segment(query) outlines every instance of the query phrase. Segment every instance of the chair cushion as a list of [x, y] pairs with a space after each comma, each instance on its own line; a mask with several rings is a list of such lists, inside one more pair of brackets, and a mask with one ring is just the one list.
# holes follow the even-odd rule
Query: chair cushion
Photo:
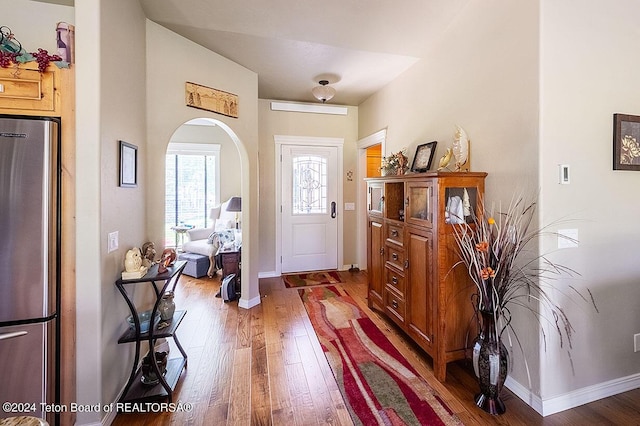
[[194, 241], [189, 241], [184, 243], [182, 248], [184, 252], [196, 253], [201, 255], [210, 257], [216, 254], [219, 246], [212, 244], [208, 244], [206, 237], [205, 239], [202, 239]]
[[194, 228], [187, 231], [187, 234], [189, 241], [195, 241], [205, 239], [213, 232], [213, 228]]

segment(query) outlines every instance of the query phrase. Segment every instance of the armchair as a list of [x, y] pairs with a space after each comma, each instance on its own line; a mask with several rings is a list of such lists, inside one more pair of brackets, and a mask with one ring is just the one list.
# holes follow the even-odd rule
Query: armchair
[[183, 247], [183, 251], [187, 253], [195, 253], [209, 258], [209, 267], [207, 273], [209, 277], [213, 276], [221, 266], [216, 264], [215, 258], [220, 248], [226, 243], [233, 242], [235, 238], [236, 212], [227, 211], [230, 199], [221, 204], [211, 209], [210, 217], [214, 220], [212, 226], [207, 228], [194, 228], [187, 231], [187, 235], [188, 241], [184, 242]]

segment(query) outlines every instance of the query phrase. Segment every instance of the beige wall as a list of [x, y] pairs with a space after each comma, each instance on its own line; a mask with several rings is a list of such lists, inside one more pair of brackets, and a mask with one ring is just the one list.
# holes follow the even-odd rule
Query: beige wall
[[[564, 351], [550, 350], [543, 354], [543, 395], [547, 398], [560, 396], [572, 390], [616, 380], [634, 388], [639, 386], [640, 353], [633, 353], [633, 335], [640, 332], [640, 265], [638, 261], [640, 226], [640, 203], [637, 197], [640, 180], [640, 172], [612, 170], [612, 145], [613, 113], [640, 114], [640, 79], [637, 72], [640, 67], [640, 57], [636, 54], [640, 40], [637, 20], [640, 15], [640, 3], [635, 0], [618, 0], [606, 3], [595, 0], [582, 1], [578, 9], [572, 1], [542, 0], [542, 23], [541, 152], [541, 175], [543, 210], [545, 224], [560, 219], [570, 219], [554, 228], [578, 228], [580, 244], [578, 248], [559, 250], [553, 259], [577, 269], [582, 276], [569, 282], [582, 289], [589, 286], [601, 311], [598, 315], [584, 305], [561, 299], [575, 328], [573, 358], [576, 375], [564, 364], [556, 360], [566, 358]], [[558, 164], [570, 164], [571, 184], [558, 185]], [[543, 248], [544, 253], [557, 248], [556, 241], [548, 240]], [[589, 390], [591, 394], [604, 395], [606, 387]]]
[[[274, 135], [344, 138], [343, 155], [343, 202], [356, 202], [356, 188], [355, 176], [357, 161], [357, 152], [356, 145], [357, 139], [358, 107], [349, 106], [347, 116], [294, 112], [274, 111], [270, 109], [270, 100], [259, 99], [260, 174], [260, 273], [268, 276], [276, 270], [275, 256], [276, 246], [276, 207], [275, 144]], [[356, 241], [356, 211], [345, 211], [343, 215], [344, 243], [343, 242], [344, 265], [357, 264]], [[354, 180], [348, 182], [346, 174], [349, 170], [353, 171]]]
[[[170, 138], [183, 123], [195, 118], [207, 118], [212, 120], [230, 136], [238, 150], [240, 161], [239, 174], [242, 202], [243, 246], [242, 258], [243, 268], [242, 294], [239, 304], [243, 307], [250, 307], [260, 302], [258, 287], [258, 129], [257, 74], [182, 37], [152, 22], [147, 20], [147, 138], [149, 151], [146, 160], [148, 165], [147, 178], [150, 182], [164, 182], [164, 158]], [[185, 82], [192, 82], [238, 95], [239, 103], [238, 119], [185, 106]], [[164, 210], [164, 185], [149, 186], [146, 194], [148, 238], [158, 244], [162, 241], [164, 216], [150, 213]], [[171, 60], [167, 60], [167, 52], [171, 52]]]
[[[76, 28], [83, 36], [76, 39], [76, 59], [82, 66], [77, 67], [77, 183], [77, 330], [78, 366], [78, 403], [112, 403], [122, 389], [123, 379], [127, 377], [132, 360], [131, 348], [126, 345], [116, 345], [117, 340], [124, 327], [123, 319], [129, 314], [126, 305], [114, 286], [114, 282], [121, 272], [125, 251], [145, 240], [146, 137], [145, 112], [145, 58], [145, 18], [139, 5], [125, 0], [109, 1], [85, 1], [76, 6]], [[124, 140], [139, 146], [138, 188], [126, 189], [118, 187], [118, 140]], [[119, 230], [119, 249], [107, 254], [107, 233]], [[78, 424], [99, 421], [106, 413], [78, 413]], [[120, 72], [123, 62], [130, 68], [127, 73]], [[114, 46], [127, 46], [127, 49], [114, 49]]]
[[[427, 57], [359, 106], [359, 137], [363, 138], [385, 128], [387, 132], [385, 156], [406, 147], [411, 164], [417, 145], [434, 140], [439, 141], [432, 168], [436, 170], [439, 158], [452, 143], [456, 124], [464, 128], [471, 140], [471, 170], [488, 172], [486, 183], [486, 196], [489, 203], [500, 201], [509, 202], [513, 192], [524, 187], [538, 188], [538, 10], [536, 2], [514, 2], [507, 0], [487, 1], [471, 0], [454, 20]], [[527, 351], [527, 361], [532, 372], [532, 387], [539, 394], [539, 365], [537, 333], [527, 322], [517, 329]], [[517, 348], [514, 353], [512, 377], [528, 386], [522, 353]]]
[[[145, 194], [149, 184], [146, 177], [148, 147], [146, 142], [145, 87], [142, 83], [145, 79], [145, 16], [139, 4], [127, 0], [101, 1], [100, 59], [100, 140], [99, 189], [101, 208], [98, 216], [102, 283], [101, 288], [101, 340], [102, 370], [101, 402], [105, 404], [114, 401], [122, 390], [123, 378], [128, 378], [133, 357], [131, 345], [115, 345], [122, 332], [127, 328], [123, 321], [130, 313], [122, 297], [115, 287], [114, 282], [119, 276], [123, 268], [124, 255], [131, 247], [140, 247], [146, 240], [146, 215]], [[119, 140], [123, 140], [138, 146], [138, 186], [134, 188], [122, 188], [118, 186], [119, 166]], [[119, 249], [107, 254], [107, 234], [113, 231], [119, 231]], [[143, 298], [140, 290], [136, 289], [135, 294], [140, 303], [150, 298]], [[128, 73], [122, 73], [122, 64], [127, 64]], [[151, 303], [147, 302], [140, 307], [148, 308]], [[78, 350], [82, 353], [83, 345], [79, 343]], [[116, 49], [115, 46], [126, 46], [126, 49]]]

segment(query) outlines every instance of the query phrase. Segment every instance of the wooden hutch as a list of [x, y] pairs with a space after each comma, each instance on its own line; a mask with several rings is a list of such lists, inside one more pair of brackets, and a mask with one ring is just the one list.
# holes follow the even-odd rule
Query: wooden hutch
[[[476, 290], [464, 267], [453, 267], [459, 259], [452, 227], [461, 222], [473, 223], [473, 215], [480, 213], [486, 173], [472, 172], [428, 172], [424, 173], [365, 179], [368, 187], [368, 230], [367, 235], [368, 305], [383, 312], [432, 357], [434, 374], [439, 381], [446, 380], [446, 363], [465, 358], [465, 349], [470, 346], [476, 334], [471, 296]], [[464, 220], [459, 215], [447, 212], [447, 206], [464, 204]]]

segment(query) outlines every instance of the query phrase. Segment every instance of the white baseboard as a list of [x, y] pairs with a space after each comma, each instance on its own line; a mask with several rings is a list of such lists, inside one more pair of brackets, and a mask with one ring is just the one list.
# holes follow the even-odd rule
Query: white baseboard
[[260, 304], [261, 300], [260, 296], [258, 296], [251, 299], [246, 299], [240, 298], [238, 302], [238, 305], [240, 308], [249, 309]]
[[259, 280], [261, 278], [269, 278], [280, 277], [280, 274], [275, 271], [268, 271], [266, 272], [259, 272], [258, 276]]
[[359, 268], [358, 264], [350, 264], [346, 265], [343, 265], [339, 270], [343, 271], [347, 271], [348, 270], [353, 266], [355, 268]]
[[561, 395], [542, 400], [539, 396], [534, 395], [527, 387], [514, 380], [509, 376], [505, 382], [505, 386], [521, 399], [544, 417], [550, 415], [573, 408], [611, 396], [638, 388], [640, 387], [640, 373], [589, 386]]
[[524, 386], [510, 376], [508, 376], [505, 382], [505, 386], [528, 405], [532, 407], [535, 411], [542, 415], [542, 401], [540, 397], [536, 395], [532, 392], [525, 386]]

